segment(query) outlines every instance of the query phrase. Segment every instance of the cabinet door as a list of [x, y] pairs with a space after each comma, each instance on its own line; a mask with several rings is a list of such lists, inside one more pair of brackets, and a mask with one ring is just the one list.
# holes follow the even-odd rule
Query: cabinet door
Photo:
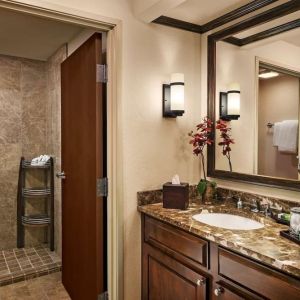
[[190, 269], [179, 262], [146, 244], [143, 244], [143, 289], [142, 293], [143, 295], [142, 300], [202, 300], [206, 299], [207, 279], [202, 275]]

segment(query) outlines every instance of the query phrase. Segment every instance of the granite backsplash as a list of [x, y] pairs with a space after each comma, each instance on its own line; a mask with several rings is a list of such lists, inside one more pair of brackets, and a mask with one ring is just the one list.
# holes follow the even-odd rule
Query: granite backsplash
[[[262, 206], [264, 205], [268, 205], [272, 208], [275, 208], [284, 212], [289, 212], [291, 207], [300, 206], [298, 202], [295, 201], [285, 200], [278, 198], [260, 195], [252, 193], [237, 191], [229, 189], [218, 187], [215, 199], [216, 203], [223, 200], [234, 199], [236, 202], [238, 198], [241, 198], [244, 206], [249, 206], [249, 207], [253, 204], [253, 200], [257, 202]], [[137, 193], [138, 206], [142, 206], [144, 205], [158, 203], [162, 202], [162, 189], [156, 189], [158, 190], [143, 191]], [[201, 196], [198, 194], [196, 185], [191, 185], [189, 188], [189, 197], [191, 203], [201, 201]]]

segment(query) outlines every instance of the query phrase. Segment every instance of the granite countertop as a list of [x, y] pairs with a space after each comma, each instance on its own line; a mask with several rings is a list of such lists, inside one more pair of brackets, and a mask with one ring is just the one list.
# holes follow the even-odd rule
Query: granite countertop
[[[187, 210], [165, 209], [162, 207], [162, 203], [156, 203], [154, 204], [140, 205], [137, 209], [141, 212], [187, 231], [228, 248], [274, 267], [299, 278], [300, 278], [300, 246], [293, 242], [280, 236], [279, 231], [288, 229], [288, 226], [282, 225], [277, 223], [270, 218], [262, 215], [252, 213], [248, 208], [238, 209], [235, 206], [228, 203], [208, 206], [206, 205], [191, 204]], [[230, 230], [207, 225], [194, 220], [192, 216], [204, 210], [211, 212], [215, 212], [230, 213], [254, 219], [264, 224], [264, 228], [253, 230]]]

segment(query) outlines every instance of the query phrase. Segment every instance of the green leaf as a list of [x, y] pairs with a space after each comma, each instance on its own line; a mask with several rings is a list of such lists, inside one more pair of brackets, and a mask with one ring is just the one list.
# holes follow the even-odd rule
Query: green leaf
[[217, 183], [213, 181], [210, 181], [211, 186], [215, 188], [217, 187]]
[[197, 189], [200, 195], [201, 195], [205, 192], [207, 184], [207, 182], [202, 180], [198, 183], [197, 188]]

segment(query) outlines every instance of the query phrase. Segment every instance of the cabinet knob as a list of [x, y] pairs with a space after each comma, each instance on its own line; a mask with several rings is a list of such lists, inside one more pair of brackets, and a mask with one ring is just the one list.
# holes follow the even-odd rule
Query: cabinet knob
[[224, 294], [224, 288], [220, 287], [219, 287], [214, 290], [214, 294], [217, 296], [220, 296], [223, 292]]
[[198, 279], [196, 283], [198, 286], [201, 286], [205, 284], [206, 281], [203, 277], [202, 279]]

